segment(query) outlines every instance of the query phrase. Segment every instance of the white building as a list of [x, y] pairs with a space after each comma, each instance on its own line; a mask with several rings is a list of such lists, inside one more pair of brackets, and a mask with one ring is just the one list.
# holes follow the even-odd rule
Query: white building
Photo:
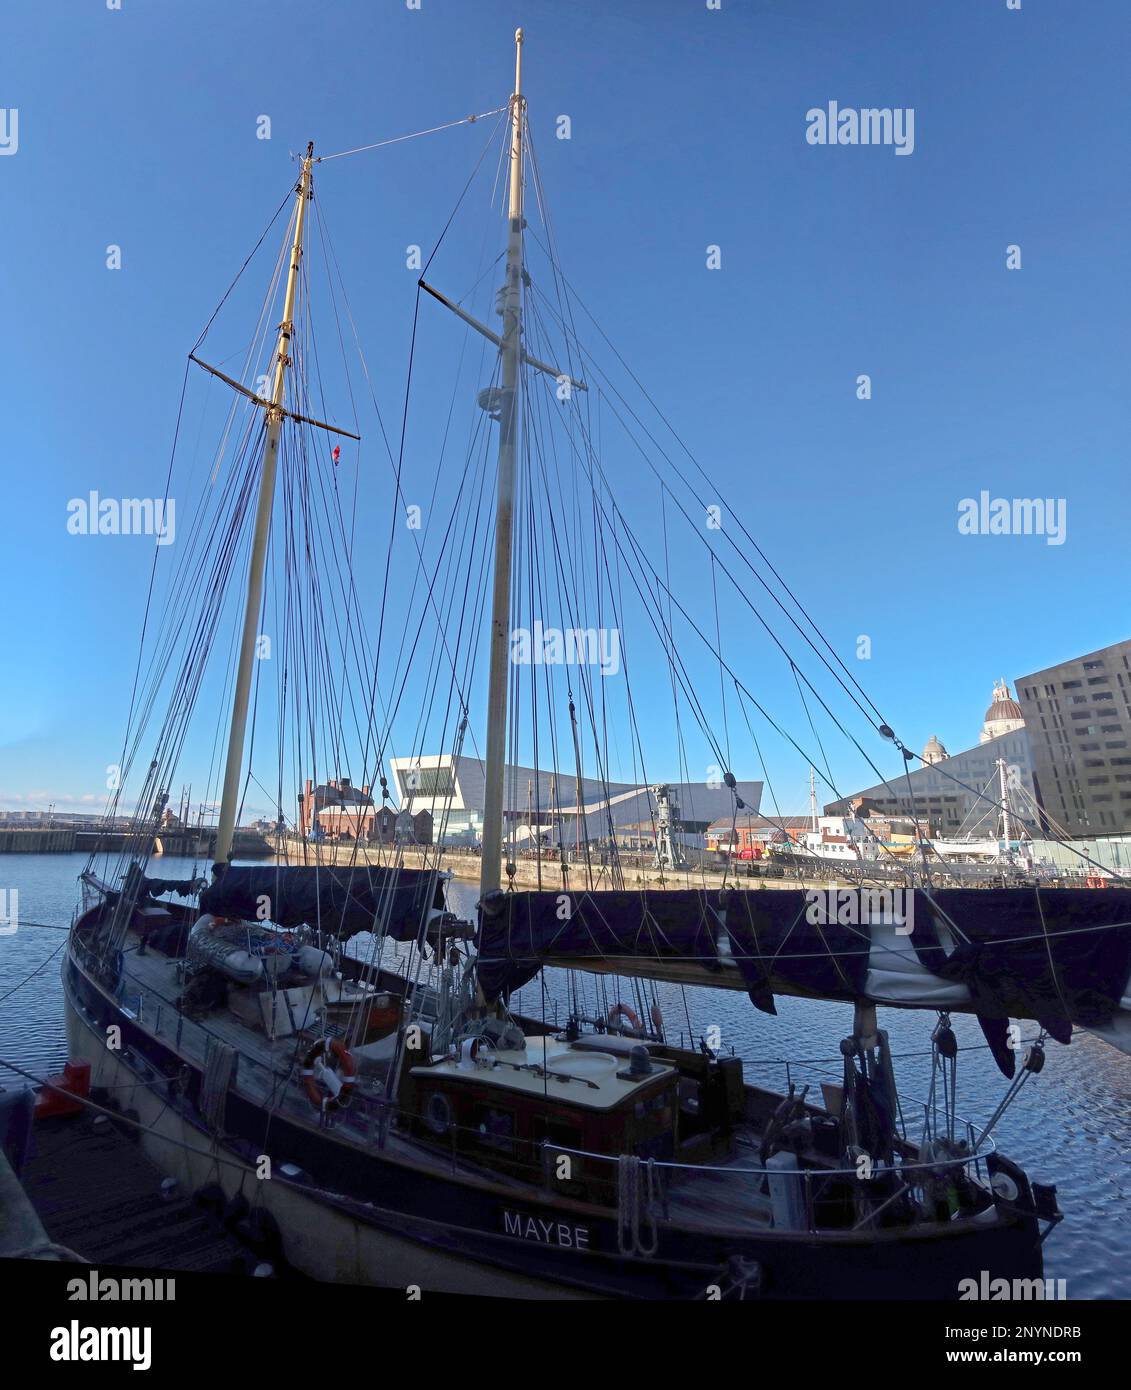
[[1021, 710], [1003, 679], [994, 684], [992, 698], [976, 746], [951, 755], [934, 736], [924, 749], [923, 765], [906, 772], [894, 771], [888, 782], [875, 785], [825, 806], [826, 814], [850, 814], [864, 802], [869, 802], [873, 813], [915, 817], [933, 835], [959, 835], [992, 836], [998, 833], [1000, 791], [999, 762], [1005, 761], [1011, 795], [1030, 823], [1035, 820], [1037, 803], [1032, 746]]
[[[657, 804], [654, 786], [616, 783], [574, 776], [523, 767], [506, 767], [504, 787], [506, 834], [520, 844], [542, 840], [551, 844], [596, 843], [616, 839], [618, 830], [656, 821]], [[402, 808], [431, 812], [436, 843], [475, 843], [481, 838], [485, 797], [484, 761], [475, 757], [437, 754], [389, 759], [390, 779]], [[688, 844], [700, 844], [709, 823], [734, 813], [736, 794], [753, 814], [758, 812], [763, 783], [743, 780], [733, 789], [701, 783], [666, 783], [677, 810], [675, 817]]]

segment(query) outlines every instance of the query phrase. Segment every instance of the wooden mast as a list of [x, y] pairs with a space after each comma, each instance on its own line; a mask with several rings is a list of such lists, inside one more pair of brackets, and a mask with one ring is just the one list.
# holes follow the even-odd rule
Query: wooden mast
[[275, 486], [278, 450], [284, 414], [286, 369], [292, 364], [289, 350], [294, 328], [293, 320], [306, 209], [310, 195], [313, 143], [309, 143], [297, 186], [293, 236], [282, 320], [279, 326], [272, 395], [267, 413], [267, 427], [247, 584], [247, 591], [220, 812], [214, 856], [215, 865], [222, 866], [230, 859], [239, 799], [245, 736]]
[[509, 161], [509, 224], [503, 304], [503, 334], [501, 346], [501, 395], [495, 549], [487, 721], [485, 790], [480, 889], [482, 895], [499, 888], [501, 876], [507, 719], [507, 690], [510, 661], [510, 597], [518, 403], [518, 377], [521, 353], [522, 241], [523, 217], [523, 125], [525, 105], [521, 89], [521, 71], [523, 32], [521, 28], [515, 32], [516, 54], [515, 89], [511, 99], [511, 143]]

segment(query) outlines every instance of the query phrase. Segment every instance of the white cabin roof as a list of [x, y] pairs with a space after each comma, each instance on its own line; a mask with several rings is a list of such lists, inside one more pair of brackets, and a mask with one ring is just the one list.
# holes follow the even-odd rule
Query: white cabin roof
[[651, 1073], [635, 1079], [617, 1077], [617, 1073], [628, 1069], [629, 1058], [590, 1048], [578, 1049], [558, 1037], [527, 1037], [526, 1049], [493, 1051], [487, 1064], [450, 1058], [429, 1065], [412, 1068], [412, 1074], [421, 1077], [441, 1077], [455, 1084], [464, 1082], [493, 1086], [502, 1090], [542, 1096], [593, 1110], [611, 1110], [635, 1093], [655, 1083], [662, 1074], [675, 1075], [676, 1068], [651, 1058]]

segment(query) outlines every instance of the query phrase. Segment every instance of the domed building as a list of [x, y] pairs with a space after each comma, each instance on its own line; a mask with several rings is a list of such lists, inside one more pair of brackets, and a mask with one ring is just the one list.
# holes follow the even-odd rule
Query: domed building
[[997, 800], [1001, 761], [1017, 776], [1018, 796], [1028, 807], [1039, 803], [1038, 788], [1034, 778], [1032, 747], [1021, 707], [1013, 697], [1004, 679], [996, 681], [977, 744], [952, 754], [935, 734], [928, 739], [921, 754], [921, 765], [894, 773], [890, 780], [825, 806], [825, 815], [853, 814], [856, 803], [872, 802], [873, 814], [912, 817], [925, 824], [930, 835], [994, 836], [997, 832], [998, 816]]
[[986, 713], [979, 741], [983, 744], [1002, 735], [1024, 729], [1025, 723], [1021, 707], [1012, 697], [1008, 686], [1003, 679], [993, 686], [992, 702]]

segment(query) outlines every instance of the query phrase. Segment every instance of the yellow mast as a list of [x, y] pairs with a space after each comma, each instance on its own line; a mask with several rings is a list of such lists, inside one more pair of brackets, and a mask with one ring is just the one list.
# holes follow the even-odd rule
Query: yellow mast
[[307, 202], [310, 198], [313, 145], [309, 143], [297, 186], [290, 263], [275, 359], [273, 388], [267, 415], [267, 427], [249, 569], [246, 599], [214, 862], [223, 866], [230, 858], [240, 794], [240, 781], [251, 683], [263, 589], [266, 557], [274, 497], [278, 450], [284, 416], [286, 370], [291, 364], [289, 349], [294, 330], [293, 321]]

